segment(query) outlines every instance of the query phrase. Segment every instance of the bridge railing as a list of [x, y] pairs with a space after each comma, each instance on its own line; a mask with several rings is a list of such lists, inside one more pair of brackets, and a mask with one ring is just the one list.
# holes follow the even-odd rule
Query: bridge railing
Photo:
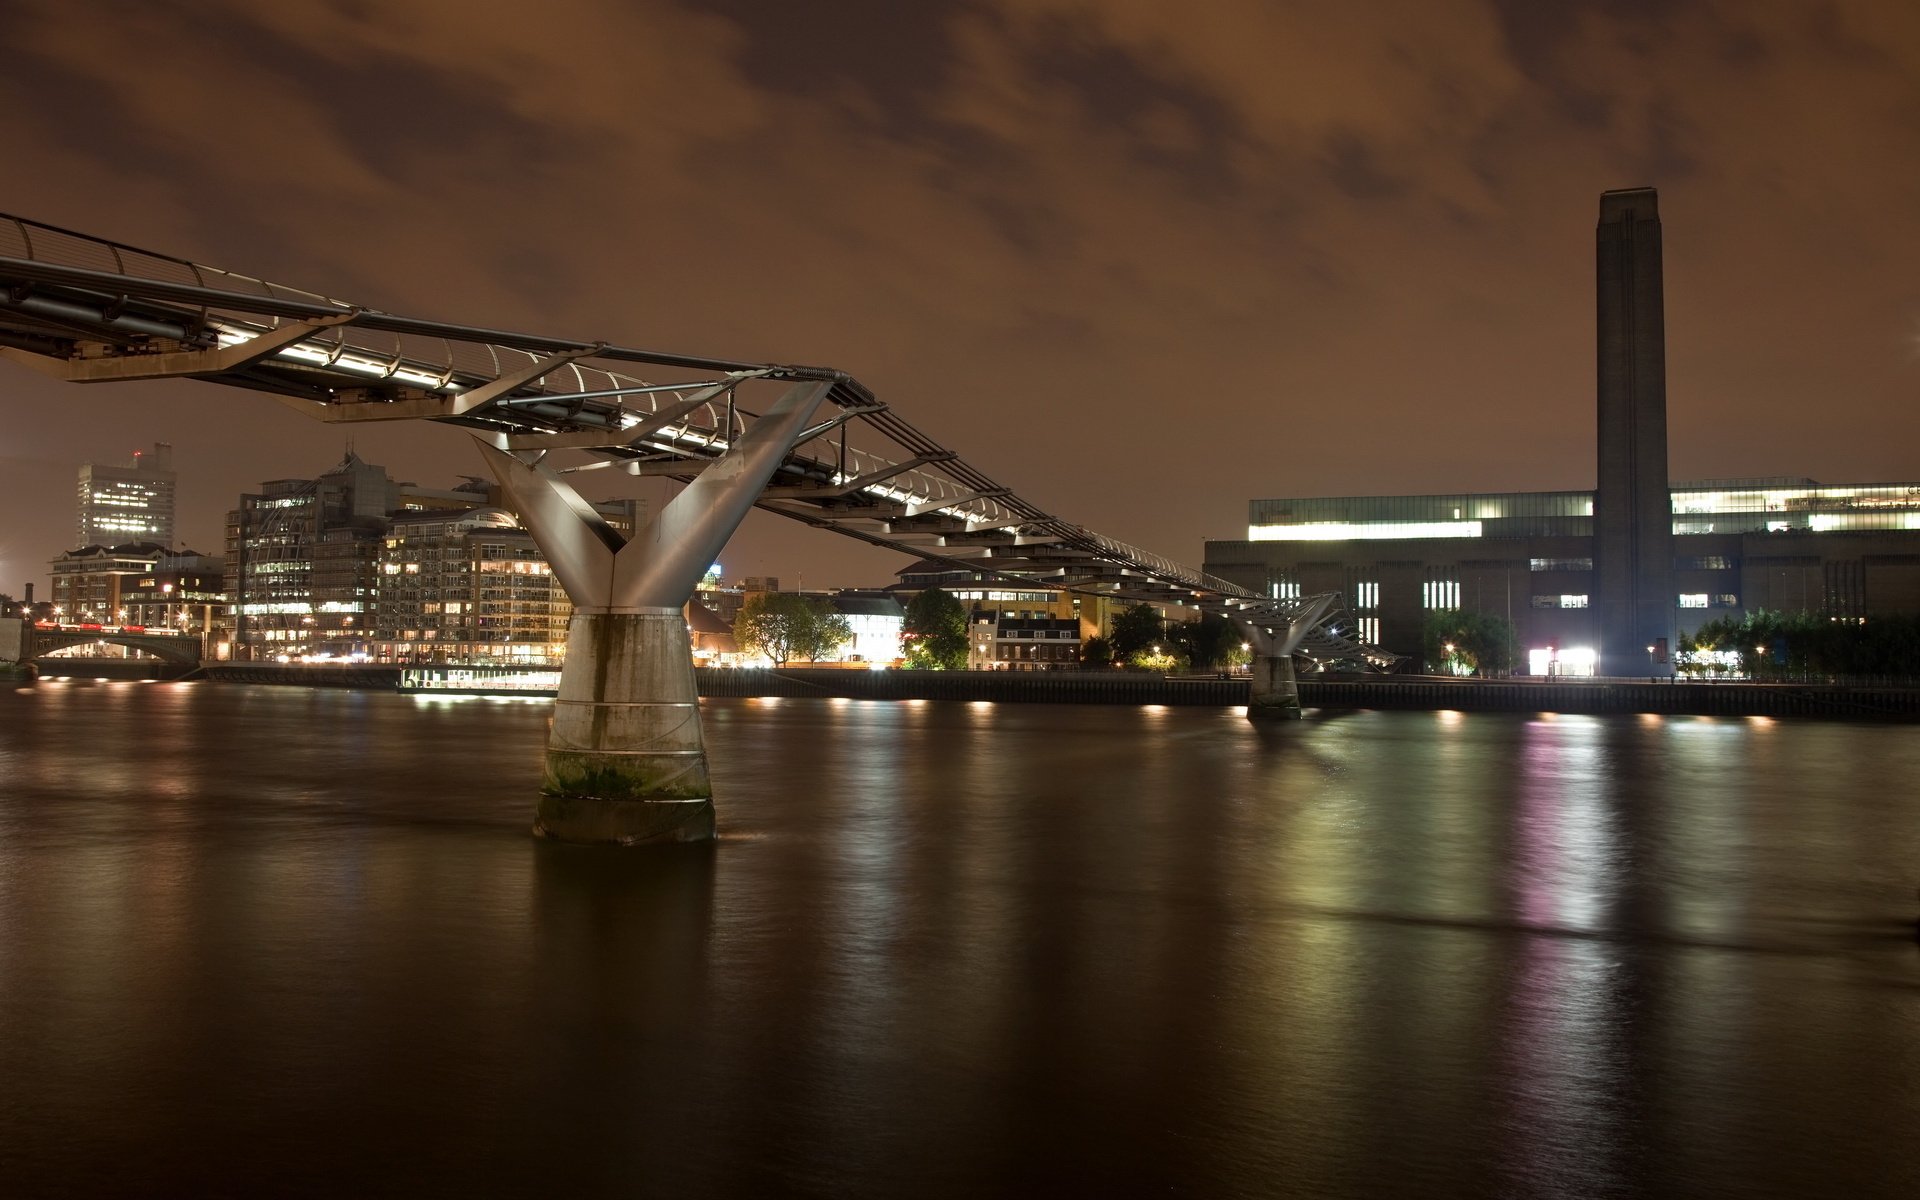
[[[369, 309], [316, 293], [0, 213], [0, 354], [63, 377], [96, 380], [186, 375], [268, 393], [328, 422], [424, 418], [459, 425], [508, 452], [546, 456], [564, 473], [607, 469], [687, 480], [727, 453], [761, 413], [747, 403], [753, 388], [811, 380], [827, 382], [834, 412], [801, 433], [757, 505], [768, 511], [910, 555], [947, 562], [990, 579], [1032, 583], [1236, 615], [1271, 603], [1241, 586], [1065, 520], [1003, 485], [903, 418], [850, 375], [833, 369], [707, 357], [450, 324]], [[1302, 645], [1310, 655], [1366, 657], [1351, 631], [1327, 623]]]

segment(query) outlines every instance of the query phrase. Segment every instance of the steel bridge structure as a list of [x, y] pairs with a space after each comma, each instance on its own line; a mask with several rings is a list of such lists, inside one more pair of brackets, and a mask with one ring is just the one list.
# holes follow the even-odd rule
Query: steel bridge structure
[[[1256, 650], [1253, 715], [1299, 715], [1292, 656], [1386, 666], [1392, 657], [1351, 637], [1358, 625], [1335, 596], [1267, 597], [1098, 533], [1037, 507], [916, 427], [845, 370], [725, 359], [466, 326], [389, 313], [0, 213], [0, 356], [60, 380], [86, 384], [187, 377], [259, 392], [324, 423], [427, 419], [468, 431], [576, 605], [536, 829], [581, 841], [689, 840], [712, 828], [704, 754], [691, 704], [691, 674], [670, 663], [686, 636], [678, 615], [696, 581], [752, 506], [862, 541], [1014, 582], [1187, 607], [1233, 617]], [[574, 490], [572, 478], [593, 471], [667, 477], [687, 485], [631, 540], [608, 528]], [[672, 821], [607, 818], [624, 803], [701, 802], [706, 816]]]

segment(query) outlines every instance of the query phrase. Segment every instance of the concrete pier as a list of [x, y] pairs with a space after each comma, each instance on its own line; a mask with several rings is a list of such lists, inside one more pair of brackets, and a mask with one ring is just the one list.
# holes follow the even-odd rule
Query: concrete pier
[[0, 664], [24, 662], [32, 657], [31, 642], [32, 629], [30, 620], [0, 617]]
[[1247, 712], [1249, 720], [1300, 720], [1302, 716], [1300, 694], [1291, 654], [1255, 656], [1252, 665], [1252, 687]]
[[628, 612], [576, 612], [569, 627], [567, 655], [554, 710], [533, 829], [536, 835], [570, 842], [628, 845], [706, 840], [714, 837], [714, 811], [687, 628], [680, 609], [647, 609]]
[[697, 581], [754, 503], [826, 395], [828, 384], [815, 381], [794, 386], [630, 539], [609, 527], [539, 453], [530, 463], [481, 438], [482, 454], [576, 607], [557, 696], [533, 830], [539, 836], [570, 842], [625, 845], [709, 840], [716, 832], [689, 637], [682, 610]]

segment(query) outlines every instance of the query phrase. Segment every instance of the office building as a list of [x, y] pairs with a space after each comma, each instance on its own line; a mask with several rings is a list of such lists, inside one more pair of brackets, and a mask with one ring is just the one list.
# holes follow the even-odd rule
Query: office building
[[172, 468], [172, 445], [155, 442], [150, 452], [136, 451], [126, 463], [83, 465], [78, 472], [76, 545], [80, 547], [152, 543], [169, 550], [175, 543], [175, 474]]
[[[386, 470], [349, 452], [334, 468], [316, 478], [267, 481], [228, 514], [225, 574], [232, 614], [224, 624], [226, 655], [237, 659], [324, 658], [443, 663], [555, 663], [562, 655], [571, 606], [538, 550], [512, 514], [500, 507], [497, 486], [473, 477], [454, 489], [434, 489], [392, 479]], [[645, 520], [645, 502], [627, 499], [593, 506], [616, 531], [629, 535]]]
[[458, 512], [430, 511], [403, 512], [392, 519], [383, 538], [375, 590], [374, 643], [369, 652], [375, 661], [411, 663], [455, 663], [477, 665], [556, 664], [563, 661], [571, 604], [532, 537], [510, 511], [484, 505]]
[[200, 632], [223, 603], [221, 560], [191, 551], [173, 552], [155, 543], [132, 543], [111, 547], [94, 545], [77, 548], [52, 559], [53, 603], [62, 622], [125, 625]]

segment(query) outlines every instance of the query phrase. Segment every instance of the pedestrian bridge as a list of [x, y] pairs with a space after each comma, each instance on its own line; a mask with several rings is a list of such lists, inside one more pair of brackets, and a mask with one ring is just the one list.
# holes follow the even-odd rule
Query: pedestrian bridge
[[[1256, 650], [1253, 714], [1298, 715], [1292, 657], [1384, 665], [1392, 658], [1351, 638], [1356, 624], [1334, 596], [1268, 597], [1088, 529], [1027, 500], [924, 432], [848, 372], [827, 367], [755, 362], [464, 326], [389, 313], [0, 213], [0, 356], [60, 380], [96, 384], [185, 376], [253, 391], [326, 423], [433, 420], [469, 432], [577, 607], [549, 747], [537, 831], [581, 841], [689, 840], [711, 833], [711, 807], [681, 604], [751, 507], [873, 544], [958, 565], [985, 577], [1185, 607], [1232, 616]], [[609, 528], [571, 486], [579, 472], [670, 477], [686, 487], [630, 539]]]

